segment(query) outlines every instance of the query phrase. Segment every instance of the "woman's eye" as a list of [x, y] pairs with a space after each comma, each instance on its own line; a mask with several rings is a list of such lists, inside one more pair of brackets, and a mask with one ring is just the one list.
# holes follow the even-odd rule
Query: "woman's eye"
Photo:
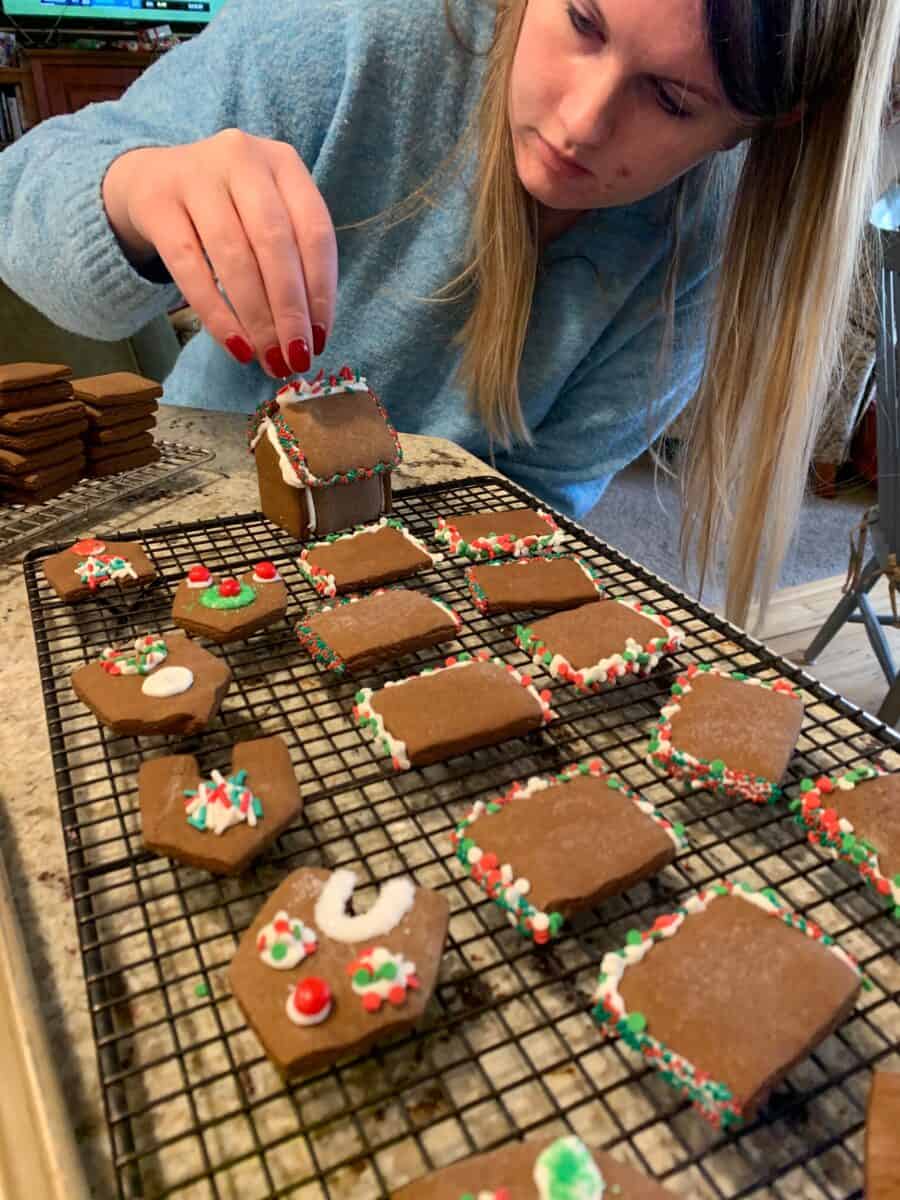
[[655, 87], [660, 106], [664, 111], [675, 118], [683, 120], [692, 118], [693, 114], [684, 109], [679, 101], [674, 101], [661, 85], [656, 84]]
[[597, 32], [593, 23], [570, 2], [567, 6], [568, 17], [571, 23], [576, 32], [583, 36], [587, 36]]

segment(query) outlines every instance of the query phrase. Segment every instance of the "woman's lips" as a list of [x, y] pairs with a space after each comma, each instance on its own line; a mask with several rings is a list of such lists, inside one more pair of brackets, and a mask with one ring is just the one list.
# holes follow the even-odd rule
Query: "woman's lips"
[[547, 168], [560, 176], [568, 178], [578, 178], [590, 175], [590, 171], [572, 159], [562, 155], [538, 133], [536, 133], [538, 154]]

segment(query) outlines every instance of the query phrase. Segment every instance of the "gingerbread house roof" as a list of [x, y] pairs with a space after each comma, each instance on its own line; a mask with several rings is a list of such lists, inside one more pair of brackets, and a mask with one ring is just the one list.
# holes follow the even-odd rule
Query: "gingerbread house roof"
[[339, 374], [325, 378], [322, 371], [312, 383], [305, 380], [294, 381], [281, 388], [275, 397], [261, 405], [250, 419], [249, 441], [252, 451], [261, 437], [267, 436], [280, 456], [287, 460], [302, 486], [327, 487], [337, 484], [349, 483], [391, 470], [402, 461], [402, 452], [397, 434], [382, 403], [360, 374], [344, 366]]

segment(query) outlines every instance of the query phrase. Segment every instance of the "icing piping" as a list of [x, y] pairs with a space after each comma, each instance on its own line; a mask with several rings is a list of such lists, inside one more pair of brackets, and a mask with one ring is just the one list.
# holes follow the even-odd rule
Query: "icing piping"
[[800, 783], [801, 796], [793, 800], [790, 805], [798, 824], [808, 831], [810, 843], [819, 846], [835, 860], [839, 859], [857, 868], [865, 881], [891, 908], [891, 916], [900, 921], [900, 871], [889, 878], [880, 867], [878, 849], [868, 840], [857, 835], [853, 823], [840, 813], [840, 792], [853, 791], [859, 784], [886, 777], [889, 773], [873, 765], [865, 764], [842, 775], [823, 776], [816, 780], [805, 778]]
[[[382, 715], [370, 704], [375, 689], [364, 688], [356, 693], [353, 715], [358, 725], [363, 729], [368, 729], [375, 746], [389, 756], [395, 769], [406, 770], [411, 766], [404, 742], [386, 729]], [[383, 686], [392, 687], [402, 686], [434, 672], [467, 667], [476, 662], [492, 662], [501, 666], [534, 697], [540, 707], [543, 723], [548, 723], [558, 715], [551, 709], [549, 703], [551, 696], [549, 690], [537, 691], [532, 684], [530, 676], [522, 674], [499, 658], [491, 658], [490, 652], [484, 648], [474, 656], [466, 652], [448, 658], [442, 668], [426, 668], [419, 673], [400, 680], [389, 681]]]
[[657, 917], [653, 925], [645, 931], [632, 930], [628, 933], [626, 947], [604, 955], [593, 999], [592, 1015], [609, 1036], [619, 1036], [633, 1050], [641, 1053], [671, 1086], [687, 1095], [701, 1114], [715, 1126], [725, 1129], [743, 1124], [743, 1112], [727, 1084], [717, 1081], [648, 1033], [646, 1016], [638, 1012], [628, 1012], [618, 988], [625, 971], [642, 960], [658, 941], [675, 935], [690, 915], [704, 911], [714, 900], [722, 896], [735, 896], [757, 907], [826, 947], [862, 979], [864, 988], [871, 986], [862, 974], [855, 960], [816, 924], [787, 908], [772, 888], [756, 890], [743, 883], [724, 880], [692, 896], [672, 914]]
[[[450, 835], [457, 858], [468, 874], [504, 912], [511, 925], [522, 935], [540, 946], [559, 935], [565, 919], [562, 913], [541, 911], [526, 898], [532, 886], [527, 878], [517, 876], [512, 863], [500, 863], [495, 853], [483, 851], [471, 834], [471, 828], [482, 815], [498, 813], [510, 803], [584, 776], [599, 777], [607, 773], [604, 764], [597, 758], [585, 762], [571, 764], [554, 776], [533, 776], [524, 784], [515, 781], [506, 793], [486, 802], [478, 800]], [[669, 822], [661, 813], [614, 775], [607, 774], [606, 785], [624, 795], [646, 816], [654, 821], [669, 837], [679, 852], [689, 846], [683, 825]]]
[[[405, 590], [404, 588], [380, 588], [365, 594], [353, 594], [335, 598], [334, 603], [324, 604], [295, 626], [295, 632], [301, 645], [318, 665], [340, 676], [346, 673], [346, 663], [330, 645], [319, 635], [315, 633], [308, 622], [312, 616], [316, 616], [333, 611], [337, 608], [391, 592]], [[451, 607], [441, 600], [432, 596], [425, 596], [428, 600], [443, 612], [453, 623], [458, 634], [462, 626], [462, 619]]]
[[[602, 596], [605, 590], [599, 581], [602, 576], [586, 560], [578, 556], [564, 553], [552, 552], [519, 558], [511, 561], [507, 559], [499, 559], [478, 564], [468, 568], [465, 573], [472, 601], [479, 612], [485, 614], [489, 612], [490, 602], [485, 590], [476, 578], [476, 569], [482, 567], [514, 569], [518, 567], [526, 567], [533, 563], [545, 561], [570, 561], [576, 564], [595, 588], [598, 596]], [[524, 603], [519, 607], [528, 607]]]
[[[545, 550], [552, 550], [562, 544], [566, 537], [550, 513], [537, 509], [535, 514], [549, 526], [549, 533], [538, 535], [533, 534], [514, 539], [510, 534], [493, 534], [475, 539], [470, 543], [464, 541], [452, 521], [442, 517], [435, 519], [434, 538], [439, 544], [446, 545], [452, 555], [478, 561], [504, 557], [519, 557], [539, 554]], [[498, 512], [498, 517], [505, 515]]]
[[324, 885], [315, 905], [315, 921], [318, 928], [331, 939], [343, 943], [367, 942], [385, 935], [397, 926], [413, 906], [415, 898], [415, 886], [409, 878], [392, 879], [382, 886], [375, 901], [366, 913], [352, 916], [345, 911], [358, 881], [355, 872], [344, 867], [334, 871]]
[[536, 1160], [533, 1172], [533, 1180], [538, 1191], [539, 1200], [602, 1200], [606, 1190], [606, 1182], [586, 1145], [577, 1136], [568, 1136], [557, 1139], [544, 1149]]
[[217, 585], [213, 584], [205, 589], [199, 597], [199, 603], [204, 607], [212, 610], [227, 611], [249, 607], [256, 599], [256, 591], [249, 585], [232, 577], [226, 577]]
[[692, 691], [691, 682], [699, 674], [715, 674], [736, 680], [747, 686], [756, 686], [793, 696], [797, 695], [789, 681], [781, 678], [768, 682], [738, 671], [724, 672], [708, 665], [691, 663], [672, 685], [670, 702], [661, 709], [657, 725], [651, 735], [646, 754], [647, 761], [675, 778], [683, 781], [693, 790], [709, 789], [724, 796], [740, 796], [758, 804], [772, 803], [782, 796], [782, 788], [773, 781], [728, 768], [721, 759], [705, 760], [675, 748], [672, 743], [672, 719], [681, 707], [680, 698]]
[[233, 775], [223, 777], [220, 772], [213, 770], [209, 781], [201, 781], [196, 790], [184, 790], [186, 816], [189, 824], [201, 832], [212, 830], [217, 836], [243, 821], [253, 828], [263, 816], [262, 804], [246, 784], [247, 770], [242, 770]]
[[103, 554], [102, 550], [94, 554], [90, 554], [83, 560], [79, 560], [74, 570], [82, 584], [86, 584], [92, 592], [99, 587], [126, 579], [137, 579], [137, 573], [131, 563], [122, 556]]
[[318, 943], [316, 931], [297, 918], [290, 917], [285, 910], [279, 910], [271, 921], [261, 928], [257, 936], [256, 948], [262, 962], [271, 967], [281, 970], [291, 969], [297, 966], [318, 949]]
[[430, 559], [433, 564], [442, 561], [443, 556], [430, 551], [421, 540], [414, 536], [399, 519], [391, 517], [382, 517], [379, 521], [358, 526], [348, 532], [329, 535], [320, 541], [311, 543], [302, 549], [298, 562], [299, 571], [321, 597], [328, 599], [337, 596], [337, 583], [334, 575], [329, 573], [323, 568], [316, 566], [313, 560], [315, 549], [333, 544], [333, 543], [375, 533], [384, 528], [393, 528]]
[[599, 691], [605, 683], [613, 684], [620, 678], [627, 675], [643, 676], [651, 672], [665, 654], [673, 653], [680, 648], [683, 634], [669, 619], [639, 601], [609, 598], [660, 625], [664, 633], [643, 646], [635, 639], [627, 636], [625, 650], [577, 671], [564, 655], [552, 653], [541, 639], [535, 635], [530, 627], [516, 626], [515, 643], [552, 677], [567, 680], [582, 692]]
[[408, 990], [414, 990], [420, 987], [414, 963], [382, 946], [377, 946], [363, 952], [345, 968], [351, 979], [352, 991], [362, 997], [363, 1006], [367, 1012], [377, 1013], [386, 1001], [397, 1008], [405, 1002]]
[[134, 639], [133, 648], [121, 647], [107, 647], [101, 653], [101, 666], [106, 673], [113, 676], [120, 676], [136, 674], [147, 675], [167, 658], [168, 650], [165, 640], [159, 635], [148, 634]]
[[169, 698], [181, 694], [190, 689], [194, 682], [193, 672], [187, 667], [177, 665], [173, 666], [164, 666], [146, 676], [141, 687], [142, 693], [153, 698]]
[[330, 1016], [333, 1006], [331, 991], [325, 979], [314, 976], [308, 976], [298, 981], [289, 992], [286, 1004], [286, 1014], [295, 1025], [306, 1027], [320, 1024]]

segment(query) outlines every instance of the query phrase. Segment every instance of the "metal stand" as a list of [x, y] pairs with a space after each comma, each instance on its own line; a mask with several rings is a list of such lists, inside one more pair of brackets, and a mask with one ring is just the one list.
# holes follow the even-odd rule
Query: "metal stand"
[[870, 221], [876, 233], [881, 258], [878, 295], [878, 323], [876, 339], [876, 381], [878, 480], [879, 505], [867, 513], [868, 530], [872, 536], [873, 553], [859, 572], [852, 586], [835, 607], [805, 652], [805, 661], [811, 664], [846, 622], [863, 623], [872, 648], [889, 684], [889, 691], [877, 714], [886, 724], [895, 725], [900, 719], [900, 677], [882, 626], [896, 624], [893, 615], [878, 615], [869, 598], [869, 592], [883, 575], [898, 583], [898, 555], [900, 551], [900, 524], [898, 472], [900, 468], [900, 399], [897, 392], [900, 373], [900, 337], [897, 330], [900, 317], [900, 234], [896, 214], [900, 214], [900, 186], [894, 185], [873, 208]]

